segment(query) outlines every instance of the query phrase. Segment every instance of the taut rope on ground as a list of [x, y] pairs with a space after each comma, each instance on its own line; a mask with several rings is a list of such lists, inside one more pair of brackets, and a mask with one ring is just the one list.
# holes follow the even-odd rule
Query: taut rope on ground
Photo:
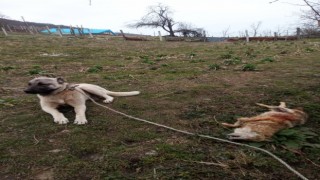
[[73, 88], [87, 97], [95, 104], [98, 106], [102, 107], [117, 114], [119, 114], [128, 118], [149, 124], [150, 124], [167, 129], [177, 132], [185, 134], [192, 136], [203, 137], [201, 138], [212, 139], [221, 142], [227, 143], [239, 146], [242, 146], [257, 150], [265, 153], [277, 160], [292, 172], [304, 180], [308, 180], [308, 178], [307, 178], [293, 168], [287, 163], [269, 151], [258, 147], [251, 146], [247, 144], [240, 143], [227, 140], [211, 136], [199, 134], [194, 133], [183, 130], [181, 130], [171, 127], [160, 124], [143, 119], [132, 116], [113, 109], [107, 106], [98, 103], [88, 95], [81, 89], [76, 86], [72, 87], [73, 91]]

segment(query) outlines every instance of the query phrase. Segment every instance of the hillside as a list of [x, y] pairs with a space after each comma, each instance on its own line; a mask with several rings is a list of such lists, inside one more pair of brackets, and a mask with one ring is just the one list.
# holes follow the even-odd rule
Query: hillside
[[12, 27], [15, 27], [26, 26], [26, 23], [30, 26], [33, 26], [37, 27], [42, 28], [46, 26], [48, 26], [50, 28], [56, 27], [58, 26], [63, 27], [67, 27], [69, 26], [62, 25], [58, 25], [47, 23], [42, 23], [30, 22], [26, 21], [26, 22], [15, 20], [0, 18], [0, 25], [4, 27], [8, 26], [8, 25]]

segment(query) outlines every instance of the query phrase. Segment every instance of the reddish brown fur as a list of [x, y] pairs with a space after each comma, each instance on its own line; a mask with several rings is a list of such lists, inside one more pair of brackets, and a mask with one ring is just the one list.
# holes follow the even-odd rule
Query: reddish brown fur
[[296, 109], [290, 109], [285, 107], [285, 103], [281, 103], [280, 106], [270, 106], [259, 104], [258, 105], [262, 106], [267, 107], [271, 110], [269, 111], [253, 117], [249, 117], [239, 118], [237, 120], [234, 124], [223, 123], [221, 124], [227, 127], [237, 127], [233, 133], [229, 134], [230, 139], [244, 140], [259, 141], [264, 141], [268, 140], [277, 132], [281, 130], [286, 128], [290, 128], [297, 125], [304, 124], [308, 116], [302, 110]]

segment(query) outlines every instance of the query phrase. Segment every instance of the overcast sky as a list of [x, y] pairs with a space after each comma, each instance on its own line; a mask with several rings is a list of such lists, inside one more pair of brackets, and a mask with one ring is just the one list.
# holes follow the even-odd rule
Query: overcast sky
[[[302, 7], [279, 2], [270, 4], [269, 2], [274, 0], [198, 0], [194, 1], [188, 0], [92, 0], [91, 7], [88, 0], [0, 0], [0, 13], [10, 17], [11, 19], [20, 20], [22, 15], [28, 21], [76, 26], [77, 25], [92, 28], [106, 28], [118, 33], [121, 28], [126, 32], [152, 35], [161, 29], [148, 29], [144, 28], [138, 29], [128, 29], [125, 24], [131, 23], [145, 15], [149, 6], [161, 3], [170, 7], [174, 12], [173, 17], [175, 21], [190, 23], [197, 27], [205, 28], [209, 36], [222, 36], [222, 31], [229, 29], [229, 36], [236, 36], [248, 29], [250, 32], [250, 26], [254, 23], [262, 22], [259, 35], [267, 32], [282, 31], [283, 34], [287, 31], [294, 32], [299, 23], [299, 14]], [[301, 4], [302, 0], [287, 0], [291, 3]]]

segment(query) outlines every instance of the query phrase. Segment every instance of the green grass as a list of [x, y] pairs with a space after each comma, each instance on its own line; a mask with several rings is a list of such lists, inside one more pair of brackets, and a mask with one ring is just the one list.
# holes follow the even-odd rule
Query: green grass
[[[125, 113], [184, 130], [223, 138], [233, 130], [223, 128], [218, 122], [234, 122], [237, 117], [257, 115], [266, 109], [255, 106], [257, 102], [276, 105], [281, 101], [286, 101], [289, 107], [302, 107], [309, 115], [308, 122], [301, 127], [297, 127], [279, 132], [270, 143], [249, 143], [267, 149], [287, 161], [296, 169], [310, 179], [318, 179], [318, 167], [314, 164], [320, 164], [319, 134], [320, 124], [320, 83], [319, 39], [310, 41], [245, 43], [217, 43], [159, 42], [155, 41], [139, 42], [124, 41], [118, 38], [97, 37], [93, 39], [85, 38], [66, 38], [39, 36], [12, 36], [0, 39], [1, 46], [0, 51], [0, 175], [1, 179], [36, 179], [42, 176], [57, 179], [297, 179], [293, 174], [275, 160], [259, 152], [223, 143], [186, 136], [150, 125], [133, 121], [96, 106], [92, 102], [87, 103], [87, 116], [89, 124], [82, 126], [72, 124], [75, 117], [72, 108], [62, 109], [71, 122], [67, 125], [54, 124], [51, 116], [41, 110], [36, 96], [24, 94], [22, 90], [30, 79], [39, 75], [62, 76], [69, 82], [93, 83], [114, 91], [124, 91], [139, 90], [142, 94], [132, 97], [118, 97], [109, 106]], [[200, 164], [206, 162], [222, 163], [228, 167]]]

